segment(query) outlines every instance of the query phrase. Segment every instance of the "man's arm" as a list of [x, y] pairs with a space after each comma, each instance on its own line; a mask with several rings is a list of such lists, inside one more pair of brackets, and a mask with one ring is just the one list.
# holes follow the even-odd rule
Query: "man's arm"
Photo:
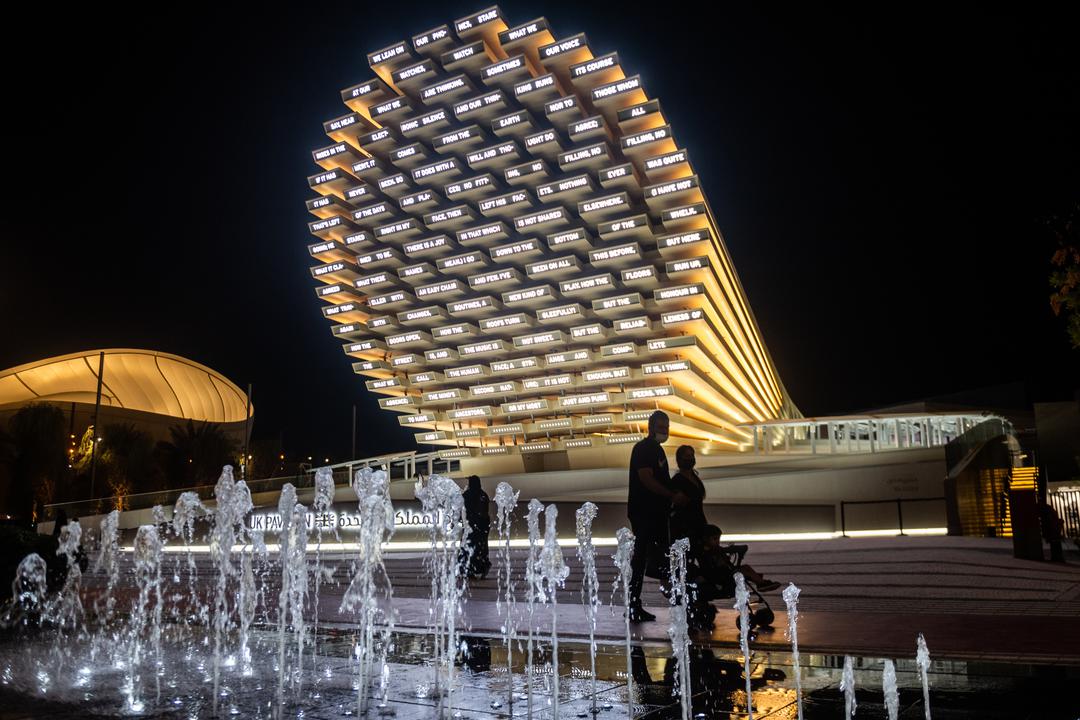
[[652, 468], [648, 467], [638, 468], [638, 477], [644, 487], [651, 492], [667, 499], [671, 501], [674, 506], [681, 507], [687, 504], [688, 498], [682, 491], [673, 491], [656, 478], [653, 473]]
[[656, 478], [651, 467], [643, 467], [638, 469], [638, 477], [644, 487], [652, 493], [672, 500], [676, 493], [675, 493]]

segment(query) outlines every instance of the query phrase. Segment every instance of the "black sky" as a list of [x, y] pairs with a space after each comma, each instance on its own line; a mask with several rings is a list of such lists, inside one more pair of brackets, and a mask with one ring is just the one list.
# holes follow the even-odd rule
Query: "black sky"
[[[806, 7], [793, 11], [724, 2], [705, 14], [673, 1], [636, 8], [626, 3], [504, 3], [500, 6], [516, 22], [544, 14], [560, 36], [585, 31], [595, 52], [618, 50], [623, 66], [642, 75], [649, 95], [659, 97], [681, 145], [690, 150], [772, 355], [796, 404], [806, 415], [842, 412], [1017, 380], [1030, 382], [1036, 400], [1068, 397], [1080, 384], [1080, 353], [1068, 349], [1061, 323], [1049, 312], [1047, 276], [1051, 248], [1039, 220], [1080, 200], [1080, 65], [1075, 18], [1025, 9], [1000, 14], [973, 7], [869, 6], [850, 14]], [[7, 23], [2, 46], [6, 101], [1, 112], [7, 185], [0, 222], [0, 367], [95, 347], [146, 347], [180, 354], [218, 369], [238, 384], [255, 383], [256, 435], [282, 434], [288, 451], [341, 458], [348, 452], [350, 406], [360, 405], [363, 453], [411, 447], [412, 441], [364, 390], [320, 314], [308, 268], [305, 201], [311, 149], [327, 144], [320, 122], [344, 113], [337, 90], [368, 78], [366, 52], [481, 8], [481, 4], [384, 2], [221, 7], [155, 6], [152, 16], [88, 6], [72, 15], [41, 3], [38, 17]]]

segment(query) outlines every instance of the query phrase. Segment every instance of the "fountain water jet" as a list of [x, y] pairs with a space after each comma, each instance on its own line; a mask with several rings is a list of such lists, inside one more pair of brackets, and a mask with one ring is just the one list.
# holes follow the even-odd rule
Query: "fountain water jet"
[[150, 642], [154, 653], [154, 673], [157, 698], [160, 699], [160, 677], [157, 671], [161, 664], [161, 619], [163, 607], [161, 589], [161, 561], [163, 545], [155, 525], [139, 526], [135, 539], [133, 551], [136, 582], [138, 593], [130, 614], [128, 633], [128, 658], [126, 668], [125, 690], [127, 695], [126, 710], [135, 713], [143, 711], [141, 666], [143, 662], [143, 635], [149, 625]]
[[[213, 707], [216, 714], [219, 694], [220, 673], [223, 635], [229, 630], [231, 614], [229, 603], [228, 589], [231, 579], [237, 576], [238, 570], [233, 561], [233, 546], [244, 541], [244, 520], [253, 507], [250, 492], [243, 480], [234, 481], [231, 466], [225, 466], [215, 486], [214, 494], [217, 504], [213, 517], [210, 539], [210, 558], [217, 571], [215, 599], [213, 613], [214, 641], [213, 673], [214, 681], [214, 694]], [[239, 588], [243, 589], [243, 580], [241, 576]], [[247, 645], [245, 637], [241, 645]]]
[[44, 559], [35, 553], [30, 553], [19, 563], [12, 585], [12, 600], [0, 622], [3, 627], [11, 627], [17, 625], [29, 626], [38, 623], [45, 609], [47, 585], [47, 567]]
[[[316, 469], [314, 481], [314, 496], [312, 502], [312, 509], [314, 513], [314, 525], [316, 533], [316, 543], [314, 569], [315, 583], [314, 587], [313, 645], [313, 658], [318, 658], [318, 631], [321, 588], [325, 573], [322, 562], [321, 554], [323, 538], [323, 529], [335, 496], [335, 486], [332, 469], [327, 466]], [[314, 676], [314, 697], [319, 697], [318, 688], [320, 674], [316, 672]], [[335, 539], [339, 538], [335, 523], [332, 528]]]
[[845, 719], [851, 718], [855, 714], [857, 707], [857, 703], [855, 693], [855, 684], [853, 666], [853, 658], [845, 655], [841, 680], [841, 689], [844, 695], [845, 709]]
[[[431, 555], [432, 587], [432, 604], [435, 616], [437, 691], [439, 695], [439, 715], [452, 714], [455, 659], [458, 652], [457, 617], [460, 611], [464, 585], [459, 576], [460, 563], [455, 550], [463, 547], [469, 526], [461, 490], [450, 477], [434, 474], [429, 477], [427, 484], [416, 482], [415, 495], [421, 502], [424, 512], [430, 513], [433, 525]], [[445, 671], [446, 681], [445, 707], [438, 682], [440, 664]], [[466, 555], [464, 564], [467, 568], [469, 559]]]
[[677, 660], [677, 673], [673, 690], [680, 698], [682, 720], [690, 720], [692, 690], [689, 663], [689, 649], [690, 645], [688, 619], [689, 601], [686, 584], [686, 556], [689, 549], [689, 540], [681, 537], [672, 544], [669, 551], [670, 613], [670, 622], [669, 633], [674, 654]]
[[[390, 499], [387, 473], [381, 470], [373, 471], [369, 468], [363, 468], [354, 474], [353, 487], [358, 499], [360, 514], [360, 524], [357, 535], [358, 553], [354, 563], [352, 580], [342, 600], [341, 610], [351, 612], [360, 609], [360, 630], [356, 650], [358, 669], [357, 714], [362, 715], [366, 712], [375, 650], [374, 643], [374, 627], [379, 616], [377, 589], [380, 578], [385, 586], [384, 598], [388, 609], [382, 637], [383, 667], [380, 677], [386, 672], [385, 656], [394, 619], [391, 611], [392, 589], [382, 556], [382, 544], [390, 539], [394, 531], [392, 503]], [[386, 682], [382, 683], [385, 703]]]
[[497, 577], [499, 585], [496, 596], [496, 608], [503, 616], [502, 630], [507, 656], [507, 688], [508, 698], [507, 711], [512, 717], [513, 693], [512, 654], [512, 643], [516, 636], [515, 602], [511, 560], [510, 544], [513, 513], [518, 501], [519, 493], [514, 491], [511, 485], [501, 481], [496, 487], [495, 500], [497, 511], [497, 524], [501, 545], [502, 564]]
[[800, 589], [791, 582], [782, 594], [787, 610], [788, 632], [792, 650], [792, 671], [795, 677], [797, 709], [797, 720], [803, 720], [803, 705], [801, 676], [797, 629], [798, 615], [797, 607]]
[[923, 693], [925, 720], [931, 720], [931, 714], [928, 675], [930, 664], [930, 658], [928, 648], [923, 634], [919, 633], [917, 640], [917, 650], [916, 663], [919, 670]]
[[[182, 539], [186, 561], [187, 579], [187, 591], [186, 600], [195, 604], [194, 609], [200, 622], [207, 622], [209, 609], [206, 603], [199, 602], [195, 581], [197, 570], [191, 546], [194, 540], [194, 525], [197, 518], [208, 515], [207, 511], [196, 492], [189, 491], [181, 494], [174, 506], [172, 522], [172, 533]], [[174, 573], [173, 582], [178, 584], [181, 580], [180, 575], [180, 557], [176, 561], [176, 569]], [[184, 597], [178, 594], [175, 599], [179, 600]], [[174, 607], [180, 608], [179, 601]], [[189, 609], [188, 616], [192, 614]]]
[[[618, 572], [615, 584], [621, 584], [623, 593], [624, 616], [627, 689], [627, 720], [633, 718], [633, 700], [632, 647], [630, 625], [630, 581], [632, 573], [632, 567], [633, 549], [636, 538], [629, 528], [624, 527], [617, 529], [616, 536], [617, 546], [613, 559]], [[615, 587], [612, 592], [614, 596]]]
[[569, 573], [558, 541], [556, 525], [558, 512], [557, 505], [549, 504], [545, 509], [545, 530], [543, 546], [536, 563], [536, 570], [541, 599], [545, 604], [550, 602], [552, 610], [551, 628], [552, 656], [552, 718], [559, 718], [559, 677], [557, 617], [558, 619], [557, 591], [563, 584]]
[[540, 593], [539, 582], [539, 577], [536, 571], [536, 565], [540, 541], [539, 524], [539, 516], [543, 511], [543, 504], [533, 497], [528, 504], [526, 521], [528, 533], [529, 547], [526, 569], [528, 631], [527, 646], [527, 667], [526, 689], [527, 697], [527, 717], [532, 718], [532, 693], [534, 670], [534, 648], [535, 624], [534, 620], [535, 602]]
[[278, 604], [279, 616], [279, 661], [278, 695], [279, 707], [283, 704], [286, 668], [286, 628], [290, 625], [296, 638], [297, 660], [295, 671], [290, 673], [290, 688], [294, 685], [296, 676], [302, 669], [302, 659], [305, 630], [303, 614], [304, 603], [307, 595], [307, 577], [306, 554], [307, 528], [306, 507], [296, 502], [296, 492], [293, 485], [286, 483], [282, 488], [278, 509], [281, 517], [281, 527], [279, 535], [279, 551], [282, 581]]
[[240, 622], [240, 633], [239, 661], [241, 665], [241, 672], [243, 676], [249, 676], [253, 673], [252, 658], [250, 646], [250, 630], [255, 618], [258, 600], [258, 591], [253, 568], [253, 550], [248, 552], [243, 552], [241, 556], [240, 583], [237, 604], [237, 611]]
[[749, 592], [746, 586], [744, 576], [739, 571], [733, 575], [736, 584], [735, 594], [736, 602], [734, 607], [739, 613], [740, 647], [744, 660], [744, 669], [747, 711], [748, 720], [753, 720], [753, 704], [750, 663], [749, 644], [750, 617], [749, 606]]
[[84, 614], [81, 596], [82, 571], [79, 565], [78, 555], [81, 543], [82, 529], [78, 521], [72, 520], [61, 529], [56, 555], [65, 558], [67, 571], [63, 587], [57, 600], [55, 610], [52, 614], [58, 626], [59, 633], [72, 632], [81, 627]]
[[884, 661], [882, 680], [884, 703], [886, 707], [889, 720], [897, 720], [899, 715], [899, 700], [895, 667], [894, 663], [890, 658]]
[[596, 567], [595, 550], [592, 538], [592, 524], [598, 513], [597, 505], [587, 501], [576, 512], [576, 535], [578, 543], [577, 554], [583, 565], [583, 578], [581, 588], [581, 599], [586, 611], [586, 616], [589, 632], [591, 695], [591, 712], [595, 715], [598, 711], [596, 703], [597, 697], [596, 674], [596, 646], [595, 637], [597, 613], [600, 603], [598, 595], [598, 583]]
[[119, 578], [119, 514], [118, 510], [113, 510], [103, 518], [100, 524], [99, 549], [93, 568], [94, 573], [103, 572], [107, 575], [107, 583], [104, 595], [104, 613], [99, 603], [101, 597], [95, 598], [95, 613], [102, 624], [108, 624], [112, 622], [116, 601], [114, 595]]

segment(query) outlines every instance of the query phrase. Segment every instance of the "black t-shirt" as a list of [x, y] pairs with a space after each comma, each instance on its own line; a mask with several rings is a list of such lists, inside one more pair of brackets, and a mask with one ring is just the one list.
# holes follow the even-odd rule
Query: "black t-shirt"
[[652, 468], [653, 477], [661, 484], [668, 485], [670, 478], [666, 455], [661, 444], [654, 439], [647, 437], [634, 445], [630, 461], [628, 503], [628, 517], [633, 518], [654, 518], [665, 522], [670, 508], [670, 498], [653, 493], [642, 484], [637, 471], [643, 468]]

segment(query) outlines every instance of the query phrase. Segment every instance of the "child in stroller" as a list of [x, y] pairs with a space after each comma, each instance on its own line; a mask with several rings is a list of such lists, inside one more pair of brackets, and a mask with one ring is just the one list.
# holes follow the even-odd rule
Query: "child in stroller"
[[722, 532], [716, 525], [706, 525], [697, 543], [692, 544], [687, 571], [688, 583], [692, 583], [691, 606], [688, 614], [691, 625], [699, 629], [712, 629], [716, 610], [710, 601], [735, 597], [735, 572], [742, 572], [747, 588], [751, 593], [751, 626], [770, 626], [774, 618], [774, 614], [762, 594], [779, 588], [780, 584], [765, 577], [742, 561], [749, 548], [745, 545], [724, 545], [720, 543]]

